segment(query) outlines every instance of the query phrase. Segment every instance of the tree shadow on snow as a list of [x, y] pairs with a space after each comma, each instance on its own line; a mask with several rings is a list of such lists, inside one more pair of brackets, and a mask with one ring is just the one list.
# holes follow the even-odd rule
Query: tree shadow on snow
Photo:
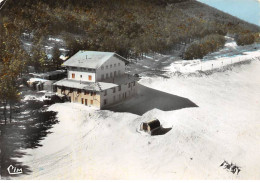
[[[54, 124], [58, 123], [56, 116], [56, 112], [51, 111], [47, 111], [47, 106], [44, 106], [43, 102], [39, 101], [32, 100], [28, 101], [22, 102], [21, 106], [19, 109], [19, 111], [14, 113], [13, 118], [16, 122], [10, 123], [9, 122], [5, 125], [2, 123], [0, 123], [0, 150], [1, 159], [0, 163], [1, 167], [0, 171], [2, 179], [11, 179], [15, 177], [18, 177], [23, 174], [27, 175], [32, 173], [34, 171], [29, 169], [31, 168], [16, 159], [22, 157], [27, 154], [23, 152], [22, 153], [21, 149], [35, 148], [42, 146], [40, 143], [50, 132], [48, 131]], [[11, 171], [15, 171], [14, 168], [18, 169], [22, 169], [22, 174], [10, 174], [8, 169], [12, 165]], [[29, 113], [25, 115], [21, 113], [25, 111], [29, 111]]]
[[149, 111], [155, 108], [165, 111], [177, 110], [179, 109], [193, 107], [198, 107], [197, 105], [188, 99], [182, 97], [157, 90], [138, 84], [138, 94], [135, 96], [121, 103], [111, 106], [106, 107], [106, 109], [111, 111], [118, 112], [127, 112], [139, 115], [142, 115], [148, 111]]

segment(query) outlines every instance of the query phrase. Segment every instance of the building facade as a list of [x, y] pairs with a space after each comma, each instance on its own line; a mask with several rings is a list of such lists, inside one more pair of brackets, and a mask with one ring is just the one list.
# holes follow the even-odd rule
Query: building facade
[[63, 64], [67, 69], [67, 78], [54, 83], [54, 88], [58, 95], [65, 96], [72, 102], [80, 103], [89, 106], [93, 106], [101, 109], [107, 106], [115, 104], [121, 102], [137, 93], [137, 87], [136, 78], [125, 73], [125, 66], [128, 61], [124, 58], [120, 56], [115, 53], [108, 52], [84, 51], [80, 51], [74, 55]]

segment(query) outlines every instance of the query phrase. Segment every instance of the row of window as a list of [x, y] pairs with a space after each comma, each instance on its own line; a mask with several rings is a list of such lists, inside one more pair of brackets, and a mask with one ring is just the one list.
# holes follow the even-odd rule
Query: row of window
[[[123, 96], [123, 98], [124, 100], [127, 96], [127, 92], [122, 93], [124, 94], [119, 94], [117, 98], [119, 99], [117, 100], [121, 100]], [[88, 99], [81, 98], [81, 103], [87, 105], [88, 105]], [[108, 103], [108, 99], [104, 99], [103, 101], [104, 105], [107, 105]], [[116, 96], [117, 95], [113, 96], [113, 103], [117, 102], [116, 101]], [[90, 104], [93, 105], [93, 100], [90, 100]], [[128, 91], [128, 95], [130, 95], [130, 91]]]
[[108, 73], [105, 74], [107, 75], [103, 74], [101, 75], [101, 79], [106, 79], [115, 77], [120, 75], [121, 73], [121, 71], [113, 71], [115, 72], [110, 72], [110, 74]]
[[[87, 105], [89, 105], [88, 100], [88, 99], [81, 98], [81, 103]], [[93, 105], [94, 101], [93, 103], [93, 100], [90, 100], [90, 105]]]
[[[104, 68], [108, 69], [109, 67], [109, 65], [105, 65], [107, 66], [101, 66], [101, 70], [104, 70]], [[117, 65], [120, 66], [120, 63], [116, 64], [115, 62], [114, 66], [115, 68]], [[110, 68], [112, 68], [113, 66], [113, 64], [110, 64]]]
[[[92, 80], [92, 76], [90, 75], [88, 75], [88, 80], [91, 81]], [[75, 73], [72, 73], [72, 79], [75, 79]], [[80, 78], [82, 78], [82, 75], [80, 75]]]
[[89, 71], [94, 72], [95, 70], [96, 69], [87, 68], [73, 67], [68, 67], [68, 70], [75, 71]]

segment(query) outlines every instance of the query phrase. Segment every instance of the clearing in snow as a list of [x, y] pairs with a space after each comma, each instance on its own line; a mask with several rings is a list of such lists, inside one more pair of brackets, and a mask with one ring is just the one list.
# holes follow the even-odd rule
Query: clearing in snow
[[[66, 103], [52, 105], [49, 109], [57, 112], [57, 117], [60, 122], [50, 129], [51, 134], [41, 141], [42, 146], [35, 149], [23, 150], [24, 156], [16, 160], [30, 166], [31, 174], [19, 176], [19, 179], [259, 179], [260, 159], [260, 112], [260, 61], [253, 61], [252, 63], [238, 66], [224, 72], [218, 72], [208, 76], [200, 77], [172, 77], [168, 79], [159, 77], [153, 78], [145, 77], [141, 79], [139, 83], [147, 87], [167, 93], [171, 95], [187, 98], [199, 107], [184, 108], [177, 110], [163, 111], [159, 109], [153, 109], [139, 115], [128, 113], [96, 110], [77, 104]], [[152, 136], [138, 132], [141, 122], [148, 121], [155, 118], [159, 119], [163, 127], [173, 129], [161, 136]], [[240, 173], [232, 173], [233, 169], [226, 169], [220, 166], [225, 161], [239, 168]], [[135, 104], [133, 108], [139, 108]]]

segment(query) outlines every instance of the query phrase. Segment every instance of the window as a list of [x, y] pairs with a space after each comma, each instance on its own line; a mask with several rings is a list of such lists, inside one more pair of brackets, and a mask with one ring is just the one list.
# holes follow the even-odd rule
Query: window
[[116, 67], [116, 64], [114, 64], [114, 67]]
[[84, 95], [87, 95], [87, 91], [85, 89], [84, 91]]
[[77, 91], [77, 94], [81, 93], [81, 90], [79, 88]]
[[129, 83], [128, 86], [129, 89], [131, 87], [131, 83]]
[[114, 71], [114, 77], [116, 77], [116, 71]]
[[118, 91], [121, 91], [121, 85], [118, 86]]
[[104, 105], [108, 104], [107, 103], [107, 100], [105, 98], [104, 100]]
[[108, 69], [108, 65], [107, 64], [106, 69]]
[[91, 100], [91, 105], [93, 105], [93, 100]]
[[93, 96], [93, 92], [90, 92], [90, 95]]
[[109, 77], [108, 72], [106, 75], [106, 79], [110, 78]]
[[73, 92], [73, 88], [70, 88], [70, 93], [72, 93]]
[[86, 98], [85, 100], [85, 105], [89, 104], [88, 103], [88, 100]]
[[111, 71], [110, 76], [111, 79], [113, 77], [113, 73]]
[[104, 66], [101, 66], [101, 70], [104, 70]]
[[112, 64], [111, 63], [110, 68], [112, 68]]
[[104, 96], [108, 95], [107, 94], [107, 90], [104, 91]]
[[75, 74], [73, 72], [72, 74], [72, 78], [74, 79], [75, 78]]
[[96, 92], [93, 92], [93, 96], [97, 95], [96, 94]]
[[135, 80], [133, 83], [133, 86], [135, 86]]
[[84, 100], [85, 99], [81, 98], [81, 103], [84, 104]]
[[102, 74], [101, 77], [102, 81], [104, 78], [104, 74]]
[[113, 93], [115, 93], [116, 92], [116, 88], [113, 88]]
[[93, 80], [92, 79], [92, 76], [90, 74], [88, 77], [89, 81]]
[[57, 92], [57, 86], [53, 86], [53, 92]]
[[82, 75], [80, 75], [80, 78], [82, 78]]

